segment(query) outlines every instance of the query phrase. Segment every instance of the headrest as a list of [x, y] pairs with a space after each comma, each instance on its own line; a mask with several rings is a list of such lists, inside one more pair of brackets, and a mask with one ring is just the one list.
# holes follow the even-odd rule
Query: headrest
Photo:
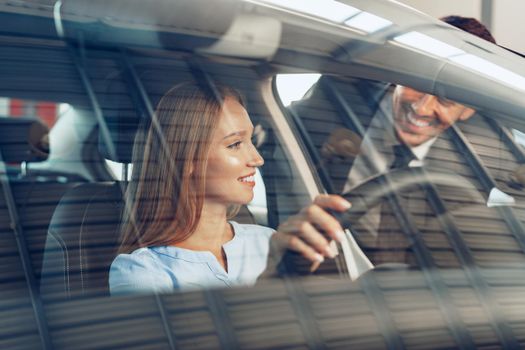
[[42, 161], [47, 159], [49, 154], [49, 128], [42, 122], [36, 118], [24, 117], [10, 118], [12, 117], [0, 117], [0, 149], [3, 161], [11, 163], [30, 162]]

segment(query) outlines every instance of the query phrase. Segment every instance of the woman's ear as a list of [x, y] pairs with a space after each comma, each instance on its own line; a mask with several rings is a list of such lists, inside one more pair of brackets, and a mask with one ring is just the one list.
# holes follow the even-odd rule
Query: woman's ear
[[464, 107], [464, 109], [459, 118], [459, 120], [464, 121], [468, 119], [475, 114], [476, 111], [473, 109], [468, 107]]

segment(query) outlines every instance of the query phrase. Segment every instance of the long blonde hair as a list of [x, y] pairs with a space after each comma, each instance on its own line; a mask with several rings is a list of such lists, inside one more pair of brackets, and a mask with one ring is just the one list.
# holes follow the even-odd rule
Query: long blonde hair
[[[118, 253], [127, 253], [141, 247], [169, 245], [185, 240], [194, 232], [200, 219], [203, 206], [203, 196], [205, 189], [205, 176], [210, 143], [218, 124], [223, 102], [226, 97], [233, 97], [244, 106], [243, 100], [237, 91], [228, 87], [216, 85], [208, 90], [193, 83], [183, 83], [172, 88], [161, 98], [152, 121], [141, 126], [134, 144], [133, 157], [133, 174], [125, 198], [127, 204], [121, 227], [121, 245]], [[229, 208], [229, 218], [236, 214], [239, 207]]]

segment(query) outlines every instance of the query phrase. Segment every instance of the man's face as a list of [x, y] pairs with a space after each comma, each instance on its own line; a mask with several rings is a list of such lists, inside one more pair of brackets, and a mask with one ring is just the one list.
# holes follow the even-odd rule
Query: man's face
[[402, 142], [411, 147], [417, 146], [437, 136], [449, 127], [459, 120], [465, 120], [469, 118], [474, 114], [474, 110], [458, 103], [432, 95], [420, 92], [404, 86], [399, 85], [394, 89], [393, 100], [394, 123], [398, 138]]

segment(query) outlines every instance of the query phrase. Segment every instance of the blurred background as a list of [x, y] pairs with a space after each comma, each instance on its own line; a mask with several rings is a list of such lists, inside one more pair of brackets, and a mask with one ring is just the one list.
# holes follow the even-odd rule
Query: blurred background
[[525, 12], [525, 1], [521, 0], [444, 0], [437, 1], [421, 0], [397, 0], [398, 2], [406, 4], [427, 14], [433, 17], [440, 17], [448, 15], [459, 15], [477, 18], [487, 26], [499, 44], [513, 50], [525, 54], [525, 22], [522, 17]]

